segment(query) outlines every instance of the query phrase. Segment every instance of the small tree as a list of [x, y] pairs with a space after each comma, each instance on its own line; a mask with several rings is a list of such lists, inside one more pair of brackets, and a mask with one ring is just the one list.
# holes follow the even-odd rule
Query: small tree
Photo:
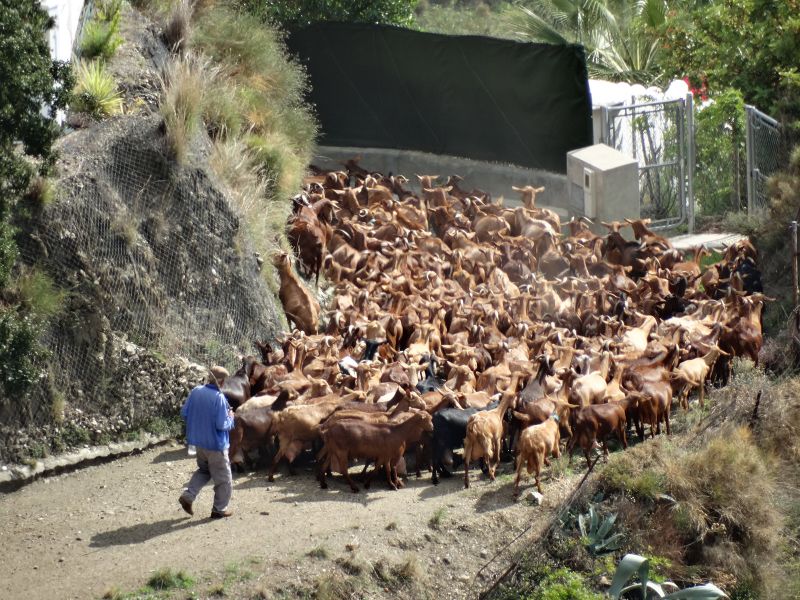
[[669, 3], [670, 11], [664, 27], [661, 63], [667, 75], [677, 77], [688, 76], [694, 86], [707, 82], [710, 92], [719, 92], [729, 87], [742, 91], [745, 101], [769, 113], [780, 117], [789, 125], [800, 125], [800, 77], [797, 70], [800, 56], [800, 0], [674, 0]]
[[727, 90], [713, 98], [714, 102], [698, 112], [695, 123], [695, 136], [697, 152], [695, 175], [695, 195], [702, 213], [706, 215], [721, 215], [731, 211], [738, 211], [745, 207], [746, 196], [745, 115], [743, 98], [739, 90]]
[[[46, 173], [53, 164], [52, 144], [59, 132], [52, 117], [55, 111], [66, 106], [72, 81], [68, 65], [51, 60], [46, 33], [55, 24], [37, 0], [0, 0], [0, 112], [0, 292], [6, 291], [17, 254], [12, 222], [19, 199], [27, 189], [35, 172]], [[38, 328], [37, 317], [13, 302], [14, 294], [4, 293], [0, 298], [0, 385], [5, 392], [18, 394], [34, 381]], [[43, 114], [43, 107], [48, 107], [48, 114]]]

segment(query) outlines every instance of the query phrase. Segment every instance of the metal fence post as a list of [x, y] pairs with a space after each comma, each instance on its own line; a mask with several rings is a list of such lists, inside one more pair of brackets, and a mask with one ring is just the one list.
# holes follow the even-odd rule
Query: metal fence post
[[752, 215], [754, 211], [754, 203], [755, 202], [754, 193], [753, 173], [754, 159], [752, 126], [753, 116], [753, 107], [749, 105], [745, 105], [746, 117], [746, 171], [747, 193], [747, 209], [748, 215]]
[[600, 126], [601, 133], [599, 142], [611, 146], [610, 137], [608, 129], [609, 117], [609, 110], [607, 106], [602, 106], [601, 108], [600, 115], [601, 119]]
[[687, 148], [686, 167], [687, 212], [688, 232], [693, 234], [695, 226], [695, 207], [693, 191], [693, 180], [695, 165], [695, 141], [694, 118], [693, 93], [689, 92], [686, 96], [685, 106], [687, 127], [686, 144]]

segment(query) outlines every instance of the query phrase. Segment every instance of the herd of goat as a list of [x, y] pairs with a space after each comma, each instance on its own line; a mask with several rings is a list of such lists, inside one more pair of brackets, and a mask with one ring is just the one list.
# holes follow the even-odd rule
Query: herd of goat
[[[359, 490], [348, 471], [356, 459], [375, 466], [366, 478], [383, 469], [390, 487], [400, 488], [406, 453], [414, 452], [417, 477], [424, 466], [432, 470], [433, 482], [452, 474], [454, 450], [463, 446], [464, 486], [469, 487], [471, 463], [479, 459], [492, 481], [503, 451], [516, 453], [515, 496], [525, 467], [541, 493], [540, 472], [551, 456], [558, 457], [562, 438], [570, 455], [579, 446], [589, 462], [594, 448], [615, 436], [627, 448], [626, 429], [633, 426], [641, 438], [669, 431], [673, 399], [686, 410], [691, 390], [698, 390], [701, 407], [706, 381], [728, 382], [734, 355], [757, 360], [762, 343], [761, 312], [765, 302], [753, 246], [746, 240], [729, 247], [720, 261], [702, 270], [703, 247], [688, 260], [665, 239], [649, 229], [647, 220], [606, 223], [607, 235], [594, 234], [583, 219], [562, 224], [556, 212], [536, 206], [537, 187], [513, 188], [521, 194], [521, 206], [509, 208], [479, 190], [464, 191], [454, 175], [442, 186], [435, 176], [420, 176], [421, 194], [411, 192], [404, 177], [369, 173], [350, 160], [346, 171], [320, 172], [306, 179], [303, 192], [295, 197], [287, 233], [296, 255], [296, 269], [310, 281], [307, 285], [296, 275], [290, 255], [279, 253], [272, 259], [280, 278], [280, 298], [293, 330], [279, 348], [257, 343], [262, 357], [244, 357], [241, 369], [227, 380], [223, 390], [237, 410], [230, 450], [232, 464], [241, 465], [257, 449], [273, 452], [269, 481], [282, 458], [291, 463], [306, 450], [314, 451], [322, 488], [331, 472], [341, 473], [354, 492]], [[323, 314], [311, 288], [322, 272], [334, 287], [331, 305]]]

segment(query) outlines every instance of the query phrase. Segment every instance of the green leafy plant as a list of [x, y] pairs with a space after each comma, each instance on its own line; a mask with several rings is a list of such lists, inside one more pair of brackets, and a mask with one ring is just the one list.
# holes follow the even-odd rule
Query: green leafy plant
[[239, 0], [238, 5], [265, 21], [287, 26], [300, 26], [319, 21], [331, 20], [336, 21], [391, 24], [409, 26], [414, 22], [414, 9], [418, 0], [275, 0], [268, 2], [257, 0]]
[[705, 85], [712, 94], [730, 88], [739, 89], [746, 101], [788, 123], [800, 124], [800, 97], [797, 93], [797, 57], [800, 52], [800, 20], [797, 16], [800, 6], [796, 0], [777, 2], [766, 0], [682, 0], [670, 3], [670, 17], [664, 27], [661, 65], [668, 77], [688, 77], [694, 86]]
[[695, 138], [697, 150], [694, 189], [696, 199], [702, 214], [709, 215], [719, 215], [743, 209], [746, 205], [745, 107], [741, 93], [737, 90], [729, 89], [713, 97], [714, 102], [698, 111], [695, 121]]
[[4, 392], [10, 397], [21, 395], [38, 380], [42, 373], [41, 363], [45, 355], [44, 349], [40, 347], [38, 340], [40, 329], [40, 325], [37, 320], [29, 314], [19, 313], [13, 309], [0, 309], [0, 384]]
[[98, 3], [95, 16], [87, 25], [80, 42], [80, 55], [86, 59], [100, 58], [105, 59], [111, 58], [123, 41], [119, 34], [119, 26], [121, 15], [122, 0], [109, 0]]
[[[680, 590], [673, 582], [655, 583], [649, 579], [649, 560], [642, 556], [634, 554], [626, 554], [617, 567], [608, 593], [615, 600], [623, 598], [641, 600], [659, 599], [670, 600], [714, 600], [720, 598], [728, 598], [727, 594], [711, 583]], [[639, 582], [629, 585], [628, 583], [634, 576], [638, 576]]]
[[623, 536], [620, 532], [609, 536], [615, 523], [617, 516], [616, 514], [609, 515], [601, 520], [601, 515], [594, 504], [590, 504], [588, 513], [578, 515], [578, 524], [581, 534], [583, 543], [586, 547], [589, 553], [595, 556], [619, 550]]
[[80, 61], [77, 71], [77, 81], [71, 106], [73, 110], [86, 113], [94, 117], [99, 118], [121, 114], [123, 107], [123, 101], [112, 75], [108, 73], [103, 63], [96, 60], [91, 62]]
[[62, 310], [66, 293], [57, 287], [49, 276], [40, 270], [35, 269], [25, 269], [17, 279], [14, 286], [22, 308], [39, 316], [45, 318], [55, 315]]

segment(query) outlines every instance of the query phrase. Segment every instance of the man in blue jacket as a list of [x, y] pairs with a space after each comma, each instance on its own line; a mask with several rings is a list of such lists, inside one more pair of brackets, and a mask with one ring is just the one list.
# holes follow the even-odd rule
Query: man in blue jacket
[[181, 415], [186, 423], [187, 444], [196, 446], [196, 459], [198, 467], [179, 499], [180, 504], [184, 511], [193, 516], [192, 504], [203, 486], [210, 480], [214, 480], [214, 501], [211, 514], [212, 519], [228, 517], [232, 515], [232, 511], [228, 508], [232, 493], [232, 476], [228, 454], [229, 440], [229, 431], [234, 427], [234, 414], [220, 389], [228, 375], [228, 371], [221, 366], [213, 366], [210, 371], [207, 385], [194, 387], [181, 410]]

